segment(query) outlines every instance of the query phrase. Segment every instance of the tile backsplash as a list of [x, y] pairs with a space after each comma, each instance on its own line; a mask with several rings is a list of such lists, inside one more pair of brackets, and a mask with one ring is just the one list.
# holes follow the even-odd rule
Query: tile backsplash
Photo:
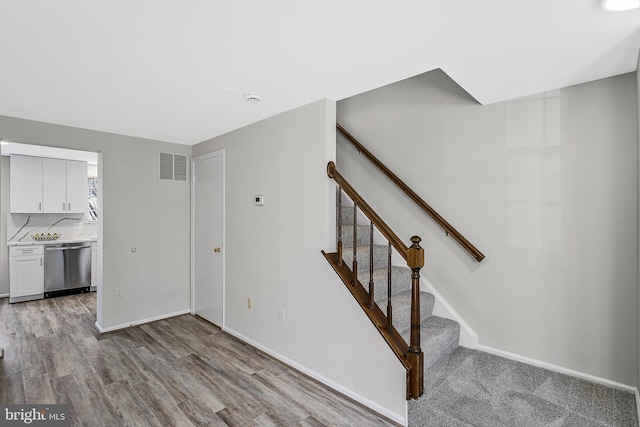
[[[88, 222], [88, 216], [81, 214], [43, 214], [39, 213], [29, 214], [25, 214], [7, 213], [7, 242], [24, 242], [33, 241], [31, 236], [37, 234], [57, 233], [62, 240], [66, 240], [92, 238], [97, 237], [97, 223], [93, 222]], [[79, 228], [75, 228], [79, 223]]]

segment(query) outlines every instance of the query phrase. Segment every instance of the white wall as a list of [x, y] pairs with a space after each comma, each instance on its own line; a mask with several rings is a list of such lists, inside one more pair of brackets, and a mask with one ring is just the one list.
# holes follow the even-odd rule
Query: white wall
[[425, 275], [478, 334], [481, 344], [633, 386], [637, 384], [637, 274], [637, 111], [635, 74], [629, 74], [502, 103], [481, 106], [439, 70], [338, 102], [338, 120], [488, 257], [480, 265], [399, 192], [344, 141], [337, 142], [337, 167], [406, 242], [414, 233], [422, 236], [426, 258]]
[[[102, 319], [98, 319], [102, 328], [125, 325], [144, 319], [189, 309], [190, 297], [190, 190], [188, 184], [159, 182], [157, 178], [157, 159], [159, 150], [190, 155], [191, 147], [175, 144], [92, 131], [0, 116], [1, 137], [17, 142], [97, 152], [101, 152], [100, 181], [101, 185], [103, 229], [99, 234], [101, 240], [104, 266], [102, 294], [97, 299], [102, 305]], [[115, 287], [123, 288], [124, 298], [115, 299]], [[6, 212], [8, 200], [2, 198], [0, 212]], [[1, 161], [0, 166], [3, 178], [7, 163]], [[137, 251], [132, 254], [131, 247], [136, 247]]]
[[[335, 102], [323, 100], [279, 115], [194, 146], [193, 156], [225, 148], [226, 176], [226, 315], [225, 324], [227, 329], [351, 395], [400, 421], [406, 421], [405, 371], [361, 309], [321, 254], [322, 249], [335, 250], [335, 193], [331, 182], [326, 175], [326, 163], [335, 158]], [[265, 195], [265, 205], [260, 208], [252, 205], [255, 194]], [[286, 323], [278, 320], [278, 307], [286, 309]], [[253, 301], [253, 309], [246, 308], [249, 296]]]

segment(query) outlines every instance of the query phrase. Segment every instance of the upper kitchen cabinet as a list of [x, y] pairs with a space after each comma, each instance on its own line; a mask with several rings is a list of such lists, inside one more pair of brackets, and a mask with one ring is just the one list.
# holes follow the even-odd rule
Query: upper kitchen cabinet
[[67, 187], [66, 160], [47, 158], [42, 158], [42, 174], [43, 178], [42, 185], [42, 191], [43, 211], [50, 213], [63, 213], [67, 212]]
[[85, 213], [87, 208], [87, 162], [59, 159], [43, 158], [11, 155], [10, 182], [10, 208], [12, 213]]
[[85, 213], [87, 206], [87, 162], [57, 159], [42, 158], [42, 191], [43, 211], [46, 213]]
[[36, 157], [15, 155], [11, 155], [10, 160], [10, 211], [13, 213], [42, 213], [42, 197], [43, 193], [42, 182], [42, 157]]
[[67, 212], [74, 213], [85, 213], [88, 208], [88, 180], [87, 163], [83, 161], [66, 160], [67, 194], [66, 192], [67, 206]]

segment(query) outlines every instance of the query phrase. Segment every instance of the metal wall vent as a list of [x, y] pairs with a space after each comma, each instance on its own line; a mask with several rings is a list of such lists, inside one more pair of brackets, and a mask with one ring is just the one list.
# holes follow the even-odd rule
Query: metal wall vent
[[160, 152], [159, 155], [159, 180], [163, 181], [188, 182], [188, 170], [187, 166], [188, 162], [188, 158], [186, 155]]

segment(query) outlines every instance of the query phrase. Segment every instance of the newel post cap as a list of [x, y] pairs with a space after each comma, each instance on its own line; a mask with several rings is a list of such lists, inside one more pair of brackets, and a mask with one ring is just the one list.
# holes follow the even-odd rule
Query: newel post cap
[[410, 239], [413, 244], [408, 248], [407, 253], [407, 264], [409, 268], [414, 269], [421, 269], [424, 265], [424, 249], [418, 244], [421, 242], [421, 238], [418, 236], [414, 236]]

